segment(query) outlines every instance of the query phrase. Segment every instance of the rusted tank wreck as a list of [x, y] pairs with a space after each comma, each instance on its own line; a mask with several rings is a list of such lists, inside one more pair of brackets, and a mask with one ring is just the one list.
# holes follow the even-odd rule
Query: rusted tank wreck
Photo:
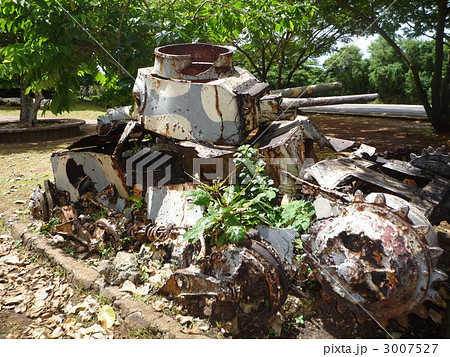
[[[304, 258], [313, 270], [313, 275], [330, 294], [362, 318], [372, 316], [384, 327], [391, 318], [406, 326], [409, 312], [427, 317], [424, 301], [441, 299], [431, 284], [447, 278], [437, 267], [437, 259], [441, 253], [432, 225], [448, 219], [450, 187], [449, 156], [444, 149], [424, 151], [421, 156], [412, 156], [410, 162], [383, 159], [367, 146], [337, 159], [317, 162], [313, 144], [339, 150], [354, 144], [325, 137], [307, 118], [297, 115], [296, 109], [278, 94], [269, 94], [269, 84], [258, 82], [250, 72], [233, 66], [231, 48], [206, 44], [182, 44], [156, 48], [154, 67], [140, 69], [133, 90], [135, 104], [133, 113], [112, 111], [98, 120], [97, 135], [84, 138], [71, 146], [68, 151], [53, 154], [51, 158], [55, 180], [34, 191], [30, 204], [34, 216], [46, 220], [52, 217], [60, 218], [55, 231], [78, 241], [90, 252], [98, 251], [108, 239], [118, 248], [139, 250], [140, 245], [151, 243], [149, 258], [170, 263], [175, 269], [158, 291], [186, 306], [191, 313], [228, 321], [237, 319], [240, 327], [266, 323], [284, 304], [296, 274], [296, 231], [260, 225], [250, 232], [244, 244], [212, 247], [202, 238], [195, 245], [183, 239], [183, 234], [204, 214], [200, 208], [192, 209], [182, 193], [195, 187], [196, 181], [209, 182], [224, 178], [235, 179], [233, 155], [241, 144], [250, 144], [266, 161], [268, 174], [279, 190], [279, 196], [292, 197], [306, 194], [313, 199], [317, 218], [307, 233], [302, 235], [305, 252]], [[106, 217], [95, 220], [90, 217], [100, 210], [107, 212]], [[135, 208], [145, 202], [146, 212]], [[125, 247], [123, 240], [125, 236], [132, 239]]]

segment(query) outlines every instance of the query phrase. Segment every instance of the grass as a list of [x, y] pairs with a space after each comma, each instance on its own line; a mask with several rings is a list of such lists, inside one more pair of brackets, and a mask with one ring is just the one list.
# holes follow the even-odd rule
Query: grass
[[8, 234], [9, 232], [9, 231], [4, 222], [3, 219], [0, 218], [0, 235]]
[[130, 330], [129, 334], [131, 339], [154, 339], [156, 334], [149, 329], [138, 329], [136, 330]]
[[22, 208], [27, 207], [27, 204], [15, 204], [14, 202], [21, 200], [28, 200], [34, 188], [39, 184], [42, 186], [44, 180], [53, 178], [53, 175], [50, 160], [50, 156], [53, 152], [64, 149], [67, 145], [63, 144], [56, 146], [51, 145], [45, 146], [42, 144], [30, 144], [26, 145], [17, 143], [17, 147], [9, 147], [5, 149], [0, 148], [0, 213], [12, 208]]
[[[70, 138], [66, 140], [58, 140], [57, 144], [50, 142], [21, 143], [0, 145], [0, 213], [10, 209], [26, 208], [28, 204], [19, 204], [13, 203], [20, 200], [28, 201], [31, 194], [38, 184], [43, 185], [44, 180], [49, 179], [53, 179], [53, 174], [50, 161], [51, 154], [57, 151], [62, 151], [75, 140]], [[94, 104], [90, 102], [82, 101], [76, 104], [75, 109], [71, 112], [56, 116], [47, 111], [45, 117], [48, 118], [72, 118], [94, 120], [99, 116], [105, 114], [106, 108]], [[0, 116], [13, 116], [18, 118], [20, 112], [19, 107], [12, 107], [0, 106]]]
[[[74, 109], [68, 113], [64, 113], [56, 115], [52, 114], [48, 109], [45, 113], [44, 117], [42, 109], [38, 113], [38, 118], [49, 118], [51, 119], [56, 118], [81, 119], [96, 120], [98, 116], [105, 114], [107, 108], [97, 105], [94, 103], [86, 101], [81, 101], [76, 104]], [[1, 105], [0, 108], [0, 115], [9, 116], [14, 116], [18, 118], [20, 113], [19, 107], [15, 106], [5, 106]]]

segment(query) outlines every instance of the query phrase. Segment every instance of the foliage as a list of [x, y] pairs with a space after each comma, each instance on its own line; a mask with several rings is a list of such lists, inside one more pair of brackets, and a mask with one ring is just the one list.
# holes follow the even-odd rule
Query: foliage
[[139, 210], [142, 209], [143, 206], [145, 202], [144, 203], [144, 198], [143, 196], [139, 197], [137, 197], [134, 195], [132, 190], [131, 189], [129, 199], [132, 203], [132, 207], [133, 209], [136, 208]]
[[307, 230], [310, 225], [315, 213], [314, 207], [310, 201], [301, 201], [295, 200], [284, 206], [281, 215], [281, 220], [280, 227], [294, 227], [295, 230], [299, 232], [303, 232]]
[[369, 77], [370, 83], [378, 90], [381, 101], [388, 103], [405, 103], [405, 94], [405, 76], [408, 70], [406, 65], [401, 59], [382, 38], [379, 38], [370, 44], [369, 49], [371, 55], [369, 67]]
[[[382, 38], [377, 38], [369, 47], [370, 57], [368, 70], [370, 83], [379, 92], [381, 101], [388, 103], [401, 103], [420, 104], [420, 101], [417, 90], [413, 80], [411, 70], [401, 58]], [[421, 81], [424, 85], [428, 100], [431, 100], [431, 84], [433, 73], [433, 66], [434, 58], [432, 41], [426, 40], [411, 40], [405, 39], [399, 41], [399, 45], [408, 56], [413, 59], [416, 64]]]
[[114, 252], [114, 246], [113, 248], [112, 244], [108, 244], [110, 245], [104, 246], [100, 245], [99, 248], [99, 252], [100, 252], [102, 257], [107, 257], [111, 256]]
[[304, 319], [303, 315], [300, 315], [295, 318], [295, 323], [298, 325], [304, 325], [305, 322]]
[[365, 93], [369, 93], [368, 66], [368, 60], [364, 59], [361, 51], [356, 45], [349, 45], [343, 47], [324, 62], [323, 66], [326, 70], [326, 82], [340, 81], [343, 85], [342, 92], [347, 95]]
[[49, 221], [40, 227], [40, 232], [50, 234], [52, 234], [54, 229], [60, 222], [59, 218], [55, 217], [53, 217], [49, 219]]
[[[433, 76], [434, 66], [434, 50], [433, 41], [427, 40], [404, 40], [402, 43], [402, 47], [406, 53], [410, 56], [417, 65], [420, 77], [427, 95], [428, 100], [432, 101], [432, 95], [431, 84]], [[405, 77], [405, 95], [406, 93], [408, 103], [415, 103], [420, 104], [419, 99], [419, 94], [415, 85], [411, 71], [408, 67], [408, 71]], [[448, 65], [450, 58], [448, 58], [444, 61], [443, 68], [444, 68]]]
[[[413, 1], [399, 0], [387, 6], [385, 1], [379, 0], [369, 1], [358, 1], [334, 0], [336, 11], [347, 16], [366, 23], [369, 33], [378, 33], [389, 45], [407, 66], [411, 73], [413, 82], [419, 99], [425, 110], [430, 121], [437, 132], [450, 131], [450, 69], [448, 62], [450, 55], [450, 34], [448, 25], [450, 18], [450, 3], [446, 0], [419, 0]], [[426, 83], [422, 79], [417, 58], [402, 49], [399, 33], [412, 37], [424, 36], [432, 38], [434, 51], [433, 66], [431, 85], [431, 102], [428, 98]], [[387, 69], [386, 73], [397, 75], [400, 71], [399, 66], [392, 66]]]
[[325, 10], [320, 13], [316, 10], [324, 7], [318, 0], [289, 1], [267, 0], [238, 1], [234, 0], [211, 1], [197, 0], [163, 0], [151, 3], [152, 10], [159, 12], [161, 17], [156, 35], [157, 45], [185, 42], [208, 42], [235, 46], [237, 50], [234, 59], [237, 65], [250, 70], [261, 81], [268, 81], [276, 88], [305, 83], [298, 76], [298, 72], [311, 58], [330, 51], [336, 39], [350, 35], [350, 22], [341, 16], [339, 25], [330, 26], [326, 19], [327, 16], [333, 16], [334, 12]]
[[102, 218], [106, 218], [108, 217], [108, 213], [107, 209], [101, 208], [103, 209], [101, 209], [95, 213], [94, 212], [93, 219], [96, 221]]
[[278, 227], [285, 226], [293, 226], [300, 231], [304, 231], [308, 226], [314, 211], [311, 204], [300, 201], [293, 201], [283, 209], [272, 203], [279, 191], [273, 187], [273, 181], [267, 176], [265, 163], [262, 159], [257, 157], [257, 149], [252, 148], [248, 145], [242, 145], [235, 155], [235, 162], [239, 172], [236, 184], [225, 185], [225, 180], [218, 182], [212, 186], [200, 184], [198, 189], [186, 192], [184, 196], [194, 205], [205, 206], [204, 216], [197, 221], [191, 229], [185, 233], [184, 238], [192, 242], [203, 236], [210, 239], [212, 243], [218, 246], [229, 243], [238, 244], [245, 241], [247, 230], [259, 224], [264, 224]]
[[0, 57], [3, 61], [0, 65], [0, 77], [6, 79], [20, 78], [26, 85], [26, 93], [33, 92], [38, 92], [44, 89], [56, 88], [56, 92], [50, 108], [54, 114], [70, 110], [75, 100], [78, 89], [77, 74], [82, 67], [88, 64], [84, 61], [88, 57], [87, 53], [79, 48], [75, 49], [74, 44], [84, 39], [77, 29], [75, 24], [65, 16], [61, 9], [55, 6], [52, 2], [43, 0], [31, 2], [4, 0], [0, 8], [0, 31], [17, 36], [9, 43], [0, 48]]
[[[49, 108], [54, 114], [71, 110], [79, 92], [81, 77], [90, 76], [103, 85], [106, 89], [104, 103], [111, 104], [129, 104], [131, 100], [131, 86], [134, 80], [130, 78], [129, 73], [136, 73], [138, 67], [149, 66], [154, 48], [154, 39], [149, 33], [152, 26], [149, 21], [151, 17], [158, 17], [157, 13], [148, 13], [141, 6], [141, 2], [110, 0], [61, 0], [57, 2], [46, 0], [40, 0], [31, 2], [7, 0], [1, 2], [0, 11], [0, 78], [17, 81], [21, 79], [26, 89], [26, 93], [40, 91], [44, 89], [56, 89]], [[127, 93], [128, 102], [124, 97], [115, 99], [110, 90]]]

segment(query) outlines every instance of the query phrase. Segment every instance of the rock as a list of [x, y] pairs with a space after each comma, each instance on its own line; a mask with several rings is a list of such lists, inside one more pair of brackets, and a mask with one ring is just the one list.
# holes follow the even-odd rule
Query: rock
[[106, 277], [107, 276], [109, 276], [109, 274], [112, 268], [111, 262], [108, 260], [103, 260], [99, 263], [98, 268], [98, 272]]
[[127, 280], [130, 280], [132, 283], [136, 284], [140, 281], [141, 275], [136, 258], [133, 254], [125, 252], [118, 252], [116, 256], [111, 263], [112, 267], [107, 277], [106, 275], [104, 279], [112, 285], [120, 285]]

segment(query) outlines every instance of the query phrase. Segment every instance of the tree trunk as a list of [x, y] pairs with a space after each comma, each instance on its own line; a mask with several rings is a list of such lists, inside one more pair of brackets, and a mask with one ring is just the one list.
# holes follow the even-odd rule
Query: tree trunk
[[36, 125], [37, 121], [37, 113], [40, 108], [40, 106], [43, 96], [41, 92], [35, 92], [35, 99], [29, 94], [25, 94], [28, 87], [28, 84], [22, 76], [20, 79], [20, 122], [22, 126], [32, 127]]
[[442, 67], [444, 56], [443, 44], [444, 40], [445, 23], [447, 15], [447, 0], [440, 0], [438, 3], [438, 12], [436, 28], [435, 51], [435, 59], [433, 76], [431, 85], [432, 89], [432, 102], [431, 121], [433, 126], [437, 132], [450, 132], [450, 122], [448, 94], [448, 72], [450, 64], [447, 65], [447, 72], [444, 81], [442, 79]]
[[450, 115], [448, 112], [449, 107], [446, 104], [449, 100], [443, 95], [448, 93], [448, 89], [447, 74], [445, 81], [446, 83], [442, 86], [442, 63], [443, 58], [442, 53], [444, 32], [446, 20], [448, 13], [447, 0], [438, 0], [438, 8], [437, 23], [435, 28], [436, 32], [435, 45], [435, 56], [434, 71], [432, 85], [432, 104], [429, 103], [427, 96], [420, 79], [419, 73], [415, 65], [406, 53], [400, 49], [393, 39], [389, 37], [385, 31], [378, 25], [373, 17], [368, 16], [360, 11], [355, 7], [351, 6], [348, 1], [340, 0], [334, 0], [339, 4], [348, 10], [352, 12], [361, 19], [367, 22], [379, 35], [383, 37], [394, 50], [408, 65], [411, 70], [419, 98], [423, 105], [428, 117], [436, 132], [450, 132]]

